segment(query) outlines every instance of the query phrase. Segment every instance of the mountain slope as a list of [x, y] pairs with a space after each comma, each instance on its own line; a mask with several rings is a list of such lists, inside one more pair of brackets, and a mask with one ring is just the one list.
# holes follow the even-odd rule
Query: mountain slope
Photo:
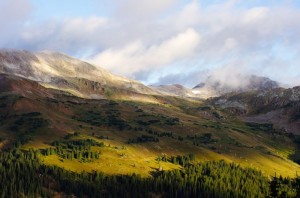
[[85, 171], [89, 172], [96, 170], [110, 174], [125, 174], [138, 173], [147, 177], [153, 170], [161, 167], [165, 170], [181, 168], [169, 162], [157, 161], [160, 157], [194, 154], [197, 161], [218, 160], [223, 159], [229, 162], [235, 162], [244, 167], [254, 167], [262, 170], [265, 175], [274, 175], [275, 172], [286, 176], [294, 176], [296, 170], [300, 170], [299, 166], [287, 158], [293, 153], [296, 147], [291, 138], [283, 133], [270, 133], [262, 129], [254, 130], [251, 126], [216, 107], [209, 107], [199, 101], [193, 101], [175, 97], [157, 96], [157, 100], [161, 101], [161, 105], [150, 103], [143, 103], [131, 101], [115, 101], [104, 99], [91, 100], [74, 96], [66, 92], [48, 89], [31, 80], [11, 75], [1, 75], [0, 96], [0, 144], [3, 149], [8, 148], [12, 145], [21, 145], [21, 148], [27, 150], [31, 148], [38, 149], [52, 148], [55, 141], [76, 141], [90, 139], [104, 143], [103, 148], [93, 147], [94, 151], [101, 152], [101, 158], [90, 162], [84, 162], [74, 159], [67, 159], [55, 154], [42, 156], [43, 163], [50, 165], [56, 165], [76, 172]]
[[300, 87], [296, 87], [288, 89], [280, 88], [264, 90], [246, 92], [240, 93], [233, 93], [229, 94], [216, 98], [210, 100], [213, 105], [216, 105], [231, 112], [238, 113], [243, 116], [245, 120], [254, 122], [265, 123], [272, 123], [277, 127], [289, 133], [300, 134], [300, 118], [299, 114], [300, 110]]
[[36, 81], [46, 87], [63, 90], [84, 98], [90, 98], [125, 97], [129, 91], [133, 96], [135, 93], [140, 94], [157, 94], [157, 93], [139, 82], [114, 75], [101, 68], [68, 56], [63, 54], [52, 52], [43, 52], [33, 53], [25, 51], [0, 50], [0, 73], [12, 74]]
[[278, 87], [278, 83], [267, 78], [254, 76], [247, 76], [244, 83], [234, 85], [222, 82], [214, 78], [207, 78], [204, 82], [199, 84], [192, 89], [187, 88], [177, 84], [171, 85], [152, 86], [148, 87], [137, 81], [114, 75], [99, 67], [77, 59], [68, 56], [60, 53], [47, 51], [34, 53], [26, 51], [6, 50], [0, 50], [0, 73], [10, 74], [23, 77], [37, 82], [45, 87], [65, 91], [70, 93], [79, 97], [94, 99], [106, 98], [145, 101], [150, 102], [159, 103], [153, 95], [163, 95], [176, 96], [188, 98], [197, 98], [204, 99], [219, 96], [231, 92], [242, 92], [252, 90], [259, 90], [272, 89]]
[[[41, 155], [41, 160], [44, 164], [58, 166], [76, 172], [86, 171], [91, 172], [95, 170], [110, 174], [127, 174], [138, 173], [145, 177], [150, 175], [154, 170], [169, 170], [183, 168], [179, 165], [162, 159], [192, 154], [197, 161], [224, 160], [237, 163], [244, 167], [250, 167], [260, 169], [266, 177], [276, 173], [286, 176], [295, 176], [296, 171], [300, 169], [299, 165], [288, 159], [298, 150], [294, 137], [269, 123], [249, 122], [246, 117], [275, 110], [280, 110], [292, 106], [287, 110], [292, 111], [299, 101], [299, 88], [287, 90], [279, 88], [270, 90], [266, 89], [241, 93], [231, 93], [218, 98], [206, 101], [196, 100], [162, 94], [152, 95], [155, 91], [137, 82], [114, 76], [91, 65], [60, 54], [44, 52], [34, 54], [22, 51], [6, 52], [1, 53], [0, 65], [1, 72], [6, 74], [0, 74], [0, 149], [6, 149], [16, 147], [26, 150], [33, 148], [47, 155]], [[70, 150], [65, 151], [68, 155], [53, 152], [53, 148], [59, 145], [84, 144], [91, 144], [87, 156], [94, 155], [99, 156], [92, 160], [87, 157], [70, 157]], [[174, 85], [173, 90], [177, 95], [186, 94], [184, 86]]]

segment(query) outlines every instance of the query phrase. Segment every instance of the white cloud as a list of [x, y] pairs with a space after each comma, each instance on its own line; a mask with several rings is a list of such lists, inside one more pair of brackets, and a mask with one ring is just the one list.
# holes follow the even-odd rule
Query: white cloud
[[156, 45], [147, 46], [140, 41], [134, 42], [129, 44], [122, 48], [116, 49], [109, 49], [102, 52], [91, 59], [89, 61], [102, 66], [114, 72], [122, 75], [131, 76], [137, 72], [153, 70], [158, 68], [163, 67], [176, 61], [181, 59], [190, 57], [194, 54], [196, 49], [200, 42], [200, 36], [195, 30], [191, 29], [187, 29], [185, 32], [180, 33], [173, 37], [167, 39]]
[[251, 72], [249, 68], [245, 67], [245, 63], [241, 62], [242, 61], [237, 61], [237, 62], [229, 64], [230, 65], [224, 65], [223, 67], [210, 71], [207, 75], [207, 76], [212, 83], [216, 82], [220, 83], [223, 87], [227, 87], [236, 89], [239, 88], [243, 88], [247, 86], [249, 82], [249, 76]]
[[158, 1], [140, 0], [139, 1], [133, 0], [122, 0], [120, 1], [114, 1], [117, 5], [116, 17], [117, 15], [119, 20], [126, 19], [135, 20], [150, 19], [148, 18], [153, 17], [155, 18], [159, 16], [156, 16], [162, 13], [166, 10], [170, 8], [170, 7], [178, 2], [178, 0], [162, 0]]
[[169, 22], [170, 24], [174, 24], [175, 28], [182, 29], [180, 28], [185, 28], [193, 26], [197, 26], [197, 25], [200, 21], [200, 13], [201, 13], [198, 1], [194, 0], [192, 2], [184, 6], [181, 11], [177, 14], [169, 18], [170, 21]]
[[257, 7], [246, 11], [245, 12], [243, 15], [242, 20], [245, 24], [249, 24], [258, 22], [262, 20], [266, 17], [267, 17], [269, 10], [269, 8], [265, 7]]
[[28, 14], [31, 9], [31, 5], [29, 1], [27, 0], [2, 0], [0, 3], [0, 11], [1, 9], [0, 16], [0, 22], [2, 26], [2, 28], [6, 28], [12, 24], [10, 23], [21, 22], [22, 22], [24, 17], [28, 16]]
[[[163, 79], [169, 75], [165, 72], [158, 72], [158, 70], [170, 69], [173, 76], [179, 75], [184, 71], [193, 78], [198, 78], [194, 73], [209, 69], [217, 69], [226, 73], [231, 70], [237, 70], [241, 73], [253, 72], [278, 79], [287, 79], [299, 65], [296, 59], [300, 52], [299, 48], [300, 38], [300, 9], [287, 3], [273, 2], [272, 6], [267, 4], [254, 6], [240, 6], [245, 2], [236, 0], [214, 1], [219, 3], [202, 4], [203, 1], [192, 0], [186, 3], [176, 0], [151, 1], [147, 0], [112, 0], [108, 2], [114, 5], [111, 15], [103, 17], [98, 13], [94, 13], [89, 17], [66, 18], [58, 20], [50, 17], [47, 21], [32, 20], [28, 17], [30, 10], [29, 0], [3, 0], [0, 4], [0, 24], [2, 28], [0, 40], [1, 47], [10, 47], [17, 42], [16, 47], [34, 50], [41, 50], [45, 49], [59, 51], [86, 58], [86, 54], [90, 55], [89, 60], [116, 73], [132, 77], [138, 77], [145, 81], [154, 74], [159, 75], [156, 79]], [[281, 71], [283, 67], [290, 73], [283, 75]], [[243, 65], [244, 70], [239, 70], [241, 61]]]
[[238, 43], [236, 39], [234, 38], [228, 38], [226, 39], [225, 40], [224, 47], [226, 51], [229, 50], [231, 50], [237, 47], [238, 45]]
[[54, 19], [48, 21], [42, 27], [35, 24], [28, 24], [20, 34], [21, 39], [24, 43], [28, 44], [34, 48], [38, 48], [38, 50], [45, 49], [59, 51], [65, 51], [73, 53], [78, 53], [78, 51], [82, 52], [91, 48], [95, 48], [95, 46], [100, 45], [102, 40], [99, 36], [101, 37], [101, 33], [106, 25], [108, 25], [109, 19], [102, 17], [93, 17], [85, 18], [80, 17], [76, 18], [68, 18], [61, 21], [58, 21]]

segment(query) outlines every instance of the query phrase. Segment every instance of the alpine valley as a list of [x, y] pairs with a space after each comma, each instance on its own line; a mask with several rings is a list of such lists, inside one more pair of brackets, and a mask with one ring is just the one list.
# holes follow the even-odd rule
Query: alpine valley
[[187, 88], [178, 84], [173, 85], [147, 86], [137, 81], [115, 75], [99, 67], [57, 52], [34, 52], [11, 50], [0, 50], [0, 188], [2, 197], [300, 197], [300, 180], [298, 176], [300, 157], [300, 87], [284, 88], [278, 83], [264, 77], [249, 75], [247, 86], [236, 88], [227, 87], [210, 78], [204, 80], [193, 88]]

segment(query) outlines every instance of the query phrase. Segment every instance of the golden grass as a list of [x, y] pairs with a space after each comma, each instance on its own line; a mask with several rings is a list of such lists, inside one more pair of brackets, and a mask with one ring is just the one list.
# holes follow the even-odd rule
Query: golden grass
[[116, 146], [112, 146], [108, 147], [107, 146], [101, 149], [97, 148], [92, 148], [95, 150], [100, 150], [102, 154], [101, 153], [100, 159], [85, 163], [78, 160], [71, 160], [61, 159], [56, 155], [49, 156], [43, 157], [43, 163], [50, 165], [56, 165], [72, 171], [78, 172], [85, 171], [89, 172], [94, 171], [99, 171], [108, 174], [132, 174], [134, 173], [139, 174], [144, 177], [148, 177], [152, 171], [157, 171], [161, 166], [164, 170], [177, 169], [181, 167], [171, 163], [161, 162], [155, 161], [156, 157], [140, 152], [133, 148], [128, 148], [124, 149], [120, 148], [116, 148]]
[[[149, 143], [141, 145], [128, 145], [112, 140], [103, 140], [106, 146], [101, 148], [95, 147], [91, 149], [101, 151], [101, 155], [100, 159], [91, 162], [85, 163], [75, 160], [63, 160], [55, 155], [43, 157], [43, 163], [50, 165], [56, 165], [72, 171], [80, 172], [85, 171], [89, 172], [94, 171], [100, 171], [109, 174], [132, 174], [134, 173], [142, 175], [144, 177], [150, 176], [151, 171], [155, 171], [161, 166], [164, 170], [177, 169], [181, 168], [180, 166], [170, 163], [156, 161], [156, 159], [159, 155], [166, 154], [167, 156], [171, 156], [190, 153], [196, 153], [196, 160], [202, 162], [216, 160], [224, 160], [228, 162], [234, 162], [239, 164], [244, 167], [250, 167], [262, 171], [267, 176], [274, 176], [275, 174], [285, 176], [294, 177], [297, 171], [300, 171], [299, 165], [283, 157], [262, 153], [258, 151], [250, 149], [243, 149], [235, 151], [233, 148], [230, 152], [227, 152], [218, 153], [202, 147], [194, 147], [188, 144], [181, 144], [179, 147], [168, 145], [172, 142], [165, 141], [158, 145], [154, 146], [153, 144]], [[92, 137], [83, 135], [79, 139], [91, 138]], [[44, 146], [43, 144], [38, 146]]]
[[[104, 142], [106, 146], [102, 148], [92, 148], [98, 149], [102, 152], [100, 159], [88, 163], [84, 163], [77, 160], [62, 160], [56, 155], [43, 157], [44, 164], [55, 165], [74, 171], [100, 171], [109, 174], [129, 174], [136, 173], [145, 177], [161, 166], [165, 170], [181, 168], [180, 166], [163, 162], [159, 163], [155, 160], [159, 155], [166, 154], [167, 156], [184, 155], [191, 153], [195, 154], [198, 161], [224, 160], [237, 163], [244, 167], [251, 167], [260, 170], [267, 176], [274, 176], [275, 172], [280, 175], [293, 177], [300, 169], [299, 165], [286, 158], [292, 153], [295, 146], [292, 142], [280, 140], [274, 140], [269, 136], [263, 132], [255, 132], [250, 130], [242, 122], [234, 120], [219, 121], [207, 118], [199, 114], [187, 113], [182, 109], [178, 105], [186, 105], [185, 102], [179, 99], [172, 99], [176, 105], [166, 107], [166, 105], [150, 104], [141, 102], [137, 103], [128, 102], [120, 103], [117, 108], [121, 113], [121, 117], [125, 120], [134, 125], [134, 121], [139, 118], [133, 106], [136, 106], [146, 114], [152, 116], [151, 119], [157, 119], [157, 115], [161, 115], [169, 117], [175, 117], [180, 119], [180, 124], [175, 126], [159, 125], [150, 126], [155, 130], [159, 132], [172, 131], [176, 136], [199, 135], [206, 133], [212, 133], [214, 138], [218, 139], [219, 143], [206, 145], [203, 144], [199, 147], [193, 145], [191, 141], [186, 140], [182, 141], [166, 137], [159, 137], [159, 143], [129, 144], [125, 144], [128, 138], [136, 137], [147, 133], [144, 131], [119, 131], [113, 128], [92, 126], [86, 123], [78, 122], [60, 114], [51, 115], [51, 117], [57, 119], [56, 127], [48, 130], [44, 130], [37, 133], [33, 141], [31, 141], [23, 147], [24, 149], [35, 148], [44, 148], [48, 146], [50, 142], [62, 138], [65, 134], [77, 131], [83, 133], [79, 138], [85, 139], [92, 138], [100, 142]], [[90, 135], [93, 133], [97, 135], [109, 136], [109, 140], [100, 140]], [[218, 125], [222, 127], [226, 126], [227, 128], [218, 129], [207, 127], [203, 127], [203, 125]], [[227, 137], [232, 138], [243, 146], [237, 146], [225, 139]], [[202, 102], [194, 102], [191, 107], [196, 107]], [[243, 130], [244, 132], [233, 131], [234, 127]], [[216, 147], [215, 151], [210, 147]], [[107, 109], [101, 109], [103, 112], [107, 110]], [[79, 123], [83, 128], [78, 127]]]

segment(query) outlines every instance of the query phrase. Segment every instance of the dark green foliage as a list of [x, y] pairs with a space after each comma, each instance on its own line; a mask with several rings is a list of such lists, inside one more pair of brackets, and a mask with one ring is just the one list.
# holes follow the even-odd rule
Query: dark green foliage
[[152, 120], [145, 121], [141, 120], [139, 120], [138, 119], [137, 124], [144, 126], [152, 125], [153, 124], [160, 123], [160, 120], [156, 119], [152, 119]]
[[22, 116], [31, 117], [41, 116], [42, 114], [39, 112], [32, 112], [28, 113], [22, 114]]
[[86, 140], [80, 139], [80, 140], [76, 140], [62, 141], [54, 141], [52, 145], [57, 147], [61, 147], [67, 149], [75, 149], [84, 150], [88, 150], [92, 147], [90, 146], [96, 146], [101, 147], [105, 145], [102, 143], [100, 143], [92, 139], [84, 139]]
[[48, 121], [40, 117], [37, 117], [41, 114], [40, 113], [34, 112], [32, 113], [24, 114], [16, 116], [17, 118], [13, 126], [11, 126], [10, 130], [17, 131], [24, 130], [24, 128], [29, 131], [35, 131], [40, 128], [46, 126], [48, 123]]
[[183, 141], [185, 139], [181, 136], [177, 136], [179, 137], [177, 138], [179, 141]]
[[100, 158], [100, 152], [91, 151], [91, 147], [94, 146], [101, 147], [105, 145], [102, 143], [97, 142], [91, 139], [87, 139], [85, 140], [79, 140], [59, 141], [55, 141], [52, 145], [56, 148], [47, 148], [43, 150], [42, 149], [42, 154], [46, 156], [53, 155], [57, 155], [64, 159], [68, 159], [72, 160], [75, 159], [80, 160], [84, 162], [88, 162]]
[[66, 139], [67, 140], [72, 138], [73, 137], [79, 137], [80, 136], [80, 132], [75, 132], [70, 134], [69, 134], [64, 137], [64, 139]]
[[292, 138], [295, 144], [296, 144], [296, 148], [294, 153], [289, 156], [290, 159], [299, 164], [300, 164], [300, 137], [299, 135], [289, 134], [288, 134], [290, 138]]
[[[177, 197], [266, 197], [269, 193], [269, 187], [268, 180], [261, 173], [251, 169], [244, 169], [234, 164], [228, 164], [223, 161], [218, 162], [212, 162], [197, 164], [192, 164], [186, 165], [182, 171], [171, 171], [163, 172], [162, 174], [164, 178], [171, 178], [173, 179], [172, 187], [176, 193], [178, 193]], [[178, 175], [176, 176], [178, 177], [172, 178], [172, 174]], [[177, 196], [174, 193], [173, 196]]]
[[139, 118], [143, 118], [136, 121], [136, 123], [140, 126], [150, 126], [155, 124], [166, 125], [175, 125], [179, 124], [180, 121], [179, 118], [175, 118], [161, 115], [153, 115], [144, 113], [140, 115], [139, 114]]
[[182, 166], [190, 165], [195, 159], [195, 155], [193, 154], [189, 154], [187, 155], [181, 155], [168, 157], [165, 155], [161, 156], [157, 158], [157, 161], [161, 161], [168, 162], [181, 165]]
[[106, 136], [100, 135], [102, 136], [97, 136], [98, 139], [107, 139], [108, 141], [109, 137], [107, 136]]
[[108, 113], [107, 118], [107, 125], [111, 127], [115, 127], [119, 130], [121, 131], [129, 127], [129, 125], [125, 122], [127, 121], [125, 121], [118, 116], [110, 113]]
[[14, 150], [10, 152], [0, 153], [0, 197], [6, 198], [7, 197], [50, 197], [53, 195], [42, 188], [46, 186], [46, 179], [47, 175], [40, 174], [43, 172], [46, 173], [45, 170], [41, 172], [41, 166], [37, 158], [38, 152], [31, 150], [27, 153], [22, 152], [18, 150]]
[[217, 112], [214, 111], [213, 114], [212, 112], [213, 116], [214, 116], [218, 119], [223, 119], [224, 117]]
[[196, 135], [192, 136], [187, 135], [187, 139], [192, 140], [195, 146], [196, 145], [203, 144], [207, 144], [216, 143], [217, 141], [217, 140], [212, 138], [212, 134], [210, 133], [205, 133], [205, 134], [198, 136], [200, 135]]
[[257, 131], [273, 132], [274, 132], [274, 129], [273, 124], [265, 123], [266, 124], [256, 123], [249, 123], [251, 122], [245, 124], [250, 127], [252, 130]]
[[109, 101], [109, 102], [105, 104], [101, 107], [103, 111], [104, 112], [97, 111], [93, 109], [94, 110], [89, 110], [85, 112], [82, 112], [82, 110], [77, 113], [78, 114], [74, 116], [71, 118], [81, 122], [87, 123], [93, 126], [106, 126], [115, 128], [119, 130], [120, 131], [127, 129], [131, 129], [131, 126], [121, 117], [121, 113], [118, 109], [118, 103], [117, 103], [113, 101]]
[[105, 120], [104, 116], [101, 115], [101, 112], [91, 111], [93, 110], [89, 111], [88, 111], [83, 114], [81, 114], [77, 116], [73, 116], [72, 119], [74, 119], [78, 121], [87, 123], [94, 126], [100, 126], [105, 124]]
[[146, 132], [148, 132], [150, 134], [157, 135], [155, 136], [162, 137], [173, 137], [173, 132], [162, 132], [154, 131], [150, 129], [147, 129], [146, 127]]
[[13, 124], [9, 126], [9, 129], [15, 133], [16, 137], [15, 145], [20, 145], [26, 143], [31, 140], [33, 135], [40, 129], [49, 125], [48, 120], [45, 119], [41, 117], [42, 114], [38, 112], [29, 112], [31, 113], [26, 113], [19, 115], [15, 115], [11, 116], [11, 119], [15, 119]]
[[173, 133], [171, 132], [163, 132], [155, 134], [159, 137], [172, 137], [173, 135]]
[[119, 130], [120, 131], [131, 128], [129, 124], [121, 117], [121, 113], [118, 108], [119, 108], [119, 104], [117, 102], [113, 101], [109, 101], [109, 103], [103, 107], [107, 109], [105, 112], [105, 124], [110, 127], [113, 127]]
[[168, 125], [175, 125], [179, 124], [180, 120], [179, 122], [179, 118], [169, 118], [165, 120], [165, 124]]
[[159, 139], [152, 136], [145, 135], [141, 135], [143, 136], [140, 136], [136, 138], [132, 138], [127, 141], [128, 144], [142, 143], [151, 142], [159, 142]]
[[18, 150], [0, 153], [0, 197], [53, 197], [55, 193], [60, 193], [61, 196], [69, 197], [73, 196], [80, 197], [181, 197], [220, 197], [224, 198], [228, 197], [232, 198], [237, 197], [299, 197], [300, 178], [293, 179], [279, 178], [275, 177], [270, 181], [258, 171], [247, 168], [246, 169], [232, 163], [228, 165], [225, 161], [187, 164], [180, 170], [153, 172], [153, 177], [143, 178], [134, 174], [130, 176], [121, 175], [109, 176], [99, 172], [87, 173], [76, 173], [54, 166], [47, 166], [42, 164], [39, 160], [39, 151], [30, 150], [27, 152], [22, 152]]
[[299, 178], [294, 179], [284, 178], [280, 176], [279, 178], [275, 177], [274, 176], [270, 182], [270, 197], [299, 197], [300, 182]]

